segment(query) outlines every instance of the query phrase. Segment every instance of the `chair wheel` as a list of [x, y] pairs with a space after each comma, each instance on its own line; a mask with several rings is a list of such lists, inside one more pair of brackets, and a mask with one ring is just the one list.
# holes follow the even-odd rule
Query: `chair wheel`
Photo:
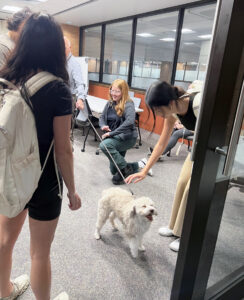
[[143, 145], [141, 144], [143, 143], [139, 142], [139, 146]]
[[98, 155], [99, 155], [99, 150], [96, 150], [95, 154]]
[[136, 145], [135, 148], [138, 149], [139, 149], [139, 145]]
[[81, 149], [81, 152], [85, 152], [85, 149]]

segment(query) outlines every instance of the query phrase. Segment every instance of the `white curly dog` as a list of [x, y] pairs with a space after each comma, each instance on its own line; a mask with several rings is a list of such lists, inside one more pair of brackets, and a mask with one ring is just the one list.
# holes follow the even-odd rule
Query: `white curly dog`
[[126, 236], [128, 240], [131, 254], [135, 259], [138, 255], [138, 250], [145, 251], [145, 247], [143, 246], [142, 241], [144, 235], [149, 228], [153, 219], [153, 215], [157, 215], [157, 212], [151, 199], [146, 197], [135, 198], [129, 191], [116, 187], [115, 187], [104, 190], [102, 193], [102, 197], [99, 201], [98, 206], [98, 211], [95, 235], [96, 240], [101, 238], [100, 232], [108, 217], [114, 229], [118, 230], [118, 229], [114, 221], [116, 217], [120, 220], [123, 225]]

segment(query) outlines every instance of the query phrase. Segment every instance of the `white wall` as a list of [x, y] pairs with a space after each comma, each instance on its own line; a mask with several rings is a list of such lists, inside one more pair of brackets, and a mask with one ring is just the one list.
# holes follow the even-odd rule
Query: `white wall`
[[7, 32], [8, 31], [6, 25], [6, 21], [4, 20], [0, 20], [0, 34], [3, 34]]

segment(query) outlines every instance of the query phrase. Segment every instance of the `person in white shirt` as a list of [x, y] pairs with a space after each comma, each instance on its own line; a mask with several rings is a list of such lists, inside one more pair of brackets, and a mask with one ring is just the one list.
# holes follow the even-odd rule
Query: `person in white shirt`
[[84, 101], [86, 97], [86, 87], [85, 83], [82, 78], [82, 70], [78, 62], [74, 56], [72, 55], [71, 48], [71, 43], [67, 37], [64, 37], [65, 45], [65, 50], [67, 61], [67, 70], [69, 75], [69, 79], [70, 87], [72, 95], [76, 97], [76, 108], [80, 110], [84, 110]]
[[13, 14], [13, 16], [7, 20], [7, 25], [8, 31], [6, 34], [2, 34], [0, 37], [0, 69], [3, 67], [6, 61], [12, 50], [13, 50], [18, 39], [21, 31], [26, 20], [31, 14], [32, 13], [30, 9], [26, 7], [20, 11], [16, 12], [18, 13]]

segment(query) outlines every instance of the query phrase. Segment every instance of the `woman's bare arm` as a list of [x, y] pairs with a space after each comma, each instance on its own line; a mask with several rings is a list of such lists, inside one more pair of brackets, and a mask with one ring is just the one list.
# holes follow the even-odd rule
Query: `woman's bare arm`
[[54, 134], [54, 142], [56, 158], [59, 169], [61, 173], [66, 186], [68, 190], [68, 195], [70, 202], [70, 209], [75, 210], [81, 207], [81, 200], [77, 193], [76, 193], [74, 180], [73, 157], [72, 149], [70, 141], [70, 133], [71, 115], [66, 115], [64, 116], [58, 116], [54, 118], [53, 126]]
[[135, 184], [137, 182], [138, 182], [144, 179], [146, 175], [150, 169], [159, 158], [165, 149], [168, 143], [174, 127], [174, 124], [176, 120], [174, 116], [170, 116], [169, 118], [165, 119], [164, 126], [162, 132], [158, 141], [154, 148], [154, 149], [146, 165], [141, 172], [140, 172], [133, 174], [126, 178], [126, 182], [130, 184], [133, 180]]

